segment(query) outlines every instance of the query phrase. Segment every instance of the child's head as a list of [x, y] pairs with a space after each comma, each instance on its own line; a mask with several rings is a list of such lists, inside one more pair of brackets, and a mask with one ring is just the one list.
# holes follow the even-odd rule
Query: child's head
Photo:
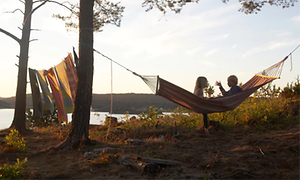
[[228, 77], [227, 82], [229, 87], [232, 87], [237, 85], [238, 83], [238, 78], [234, 75], [232, 75]]
[[200, 75], [197, 79], [195, 87], [195, 89], [201, 88], [202, 89], [208, 86], [208, 82], [206, 78], [207, 77], [201, 76]]

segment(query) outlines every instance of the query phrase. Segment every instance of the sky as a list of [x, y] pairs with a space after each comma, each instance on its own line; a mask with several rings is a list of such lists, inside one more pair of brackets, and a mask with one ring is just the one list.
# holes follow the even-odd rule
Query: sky
[[[205, 75], [212, 86], [216, 80], [221, 81], [225, 89], [229, 89], [226, 82], [229, 75], [235, 74], [241, 83], [245, 83], [255, 74], [280, 61], [300, 44], [300, 2], [295, 3], [294, 7], [287, 8], [265, 5], [258, 14], [247, 15], [239, 12], [240, 4], [233, 0], [226, 4], [219, 1], [202, 0], [197, 3], [187, 4], [179, 14], [169, 11], [164, 15], [157, 8], [145, 13], [141, 0], [119, 0], [125, 8], [120, 28], [113, 25], [106, 25], [101, 32], [94, 33], [94, 48], [127, 68], [141, 75], [157, 75], [189, 91], [193, 91], [197, 77]], [[31, 31], [31, 39], [37, 40], [30, 42], [28, 67], [39, 70], [48, 69], [58, 64], [71, 52], [73, 47], [78, 51], [78, 30], [67, 31], [64, 22], [53, 18], [53, 14], [66, 14], [70, 13], [58, 5], [49, 3], [43, 6], [33, 13], [32, 22], [32, 28], [40, 31]], [[139, 78], [130, 72], [95, 53], [94, 58], [94, 70], [93, 93], [152, 93], [148, 86]], [[16, 95], [17, 73], [18, 56], [20, 49], [18, 43], [4, 34], [0, 33], [0, 93], [0, 97], [10, 97]], [[16, 36], [21, 37], [21, 29], [23, 16], [18, 10], [14, 13], [6, 13], [18, 8], [24, 10], [24, 5], [17, 0], [0, 0], [0, 28], [7, 30]], [[288, 83], [295, 82], [300, 70], [300, 48], [292, 54], [292, 64], [290, 59], [286, 61], [280, 78], [272, 83], [279, 87], [284, 88]], [[32, 93], [28, 82], [27, 93]], [[215, 93], [219, 94], [219, 88], [215, 86]], [[76, 3], [79, 1], [71, 0], [69, 1]]]

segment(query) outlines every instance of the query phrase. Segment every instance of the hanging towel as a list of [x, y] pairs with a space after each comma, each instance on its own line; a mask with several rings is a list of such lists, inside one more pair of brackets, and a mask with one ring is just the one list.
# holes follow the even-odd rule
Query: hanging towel
[[36, 70], [32, 69], [29, 68], [29, 72], [30, 84], [32, 93], [33, 109], [33, 116], [37, 118], [41, 118], [43, 114], [43, 110], [41, 96], [37, 79], [36, 75], [38, 74]]
[[64, 62], [66, 66], [66, 70], [67, 76], [69, 82], [69, 86], [70, 88], [73, 101], [73, 105], [75, 102], [76, 91], [77, 77], [77, 72], [75, 67], [74, 64], [71, 53], [69, 53], [69, 55], [65, 58]]
[[47, 80], [46, 82], [46, 77], [44, 75], [45, 70], [39, 70], [37, 74], [38, 78], [42, 91], [44, 102], [45, 106], [44, 104], [45, 109], [51, 111], [49, 112], [53, 112], [54, 111], [54, 107], [51, 94], [49, 90]]
[[55, 75], [54, 68], [50, 68], [47, 72], [46, 75], [48, 79], [52, 92], [52, 94], [54, 98], [56, 107], [58, 111], [58, 119], [59, 121], [68, 123], [67, 114], [65, 113], [63, 100], [59, 85]]
[[62, 62], [57, 65], [54, 69], [56, 73], [58, 82], [59, 82], [59, 85], [61, 93], [62, 96], [65, 109], [65, 113], [73, 113], [73, 104], [71, 92], [68, 79], [66, 72], [66, 65], [63, 60]]

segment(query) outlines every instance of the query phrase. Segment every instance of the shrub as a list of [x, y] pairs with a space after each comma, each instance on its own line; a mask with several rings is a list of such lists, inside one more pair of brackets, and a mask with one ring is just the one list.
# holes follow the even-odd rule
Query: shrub
[[44, 111], [42, 117], [34, 117], [32, 111], [30, 109], [26, 109], [26, 120], [27, 126], [31, 128], [38, 127], [42, 127], [53, 126], [53, 125], [57, 126], [61, 126], [62, 124], [62, 122], [58, 121], [57, 109], [56, 111], [51, 112], [48, 110]]
[[25, 166], [26, 161], [27, 163], [27, 159], [26, 157], [23, 161], [19, 161], [19, 157], [14, 165], [3, 164], [5, 165], [2, 167], [0, 167], [0, 179], [20, 179], [22, 174], [21, 173], [21, 172]]
[[296, 79], [296, 82], [288, 83], [287, 85], [280, 94], [280, 97], [287, 98], [299, 99], [300, 97], [300, 82], [299, 75]]
[[26, 140], [23, 139], [25, 138], [21, 138], [20, 139], [18, 130], [14, 129], [10, 130], [9, 136], [8, 134], [5, 138], [7, 142], [7, 145], [10, 146], [14, 147], [21, 151], [26, 152], [27, 150], [26, 144]]
[[274, 128], [283, 126], [289, 123], [295, 119], [290, 108], [291, 104], [291, 99], [277, 98], [264, 99], [252, 98], [248, 98], [239, 106], [234, 110], [221, 113], [213, 113], [210, 117], [223, 123], [228, 125], [253, 126], [258, 127], [263, 129], [266, 128]]
[[158, 112], [155, 107], [156, 106], [150, 106], [148, 112], [144, 113], [141, 113], [138, 117], [140, 118], [138, 119], [143, 121], [143, 125], [148, 126], [154, 126], [156, 123], [159, 117]]

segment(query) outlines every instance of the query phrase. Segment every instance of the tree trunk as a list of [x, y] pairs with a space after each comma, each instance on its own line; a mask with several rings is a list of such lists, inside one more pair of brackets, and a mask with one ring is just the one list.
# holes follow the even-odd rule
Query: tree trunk
[[14, 128], [21, 132], [21, 133], [26, 131], [25, 120], [26, 122], [25, 110], [26, 112], [26, 91], [27, 79], [28, 57], [29, 45], [31, 26], [31, 14], [33, 2], [32, 0], [26, 0], [25, 3], [25, 11], [23, 23], [22, 36], [20, 44], [19, 68], [18, 73], [17, 88], [15, 100], [15, 105], [14, 118], [10, 128]]
[[80, 3], [79, 31], [79, 62], [77, 70], [77, 74], [78, 78], [76, 95], [75, 102], [75, 106], [73, 114], [72, 125], [68, 137], [62, 144], [57, 147], [59, 149], [68, 148], [72, 147], [73, 148], [77, 147], [81, 142], [89, 142], [89, 128], [90, 114], [90, 110], [92, 99], [93, 70], [93, 16], [93, 12], [94, 0], [81, 0]]

